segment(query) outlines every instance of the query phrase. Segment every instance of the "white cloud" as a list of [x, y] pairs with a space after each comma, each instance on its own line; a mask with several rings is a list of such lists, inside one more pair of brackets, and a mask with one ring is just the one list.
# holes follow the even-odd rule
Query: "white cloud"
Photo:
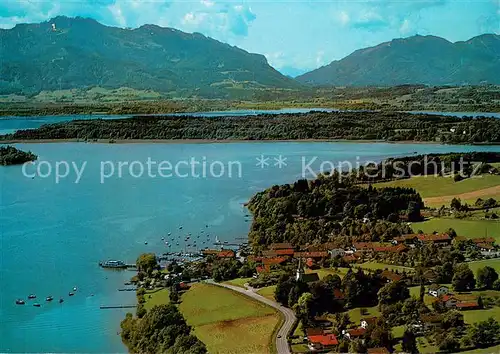
[[338, 20], [341, 24], [341, 25], [345, 26], [346, 25], [350, 22], [350, 18], [349, 14], [345, 11], [341, 11], [337, 16]]
[[197, 13], [189, 12], [183, 17], [182, 22], [183, 24], [188, 25], [198, 26], [203, 23], [205, 19], [206, 19], [208, 14], [206, 13]]
[[316, 66], [319, 67], [324, 65], [325, 64], [324, 55], [325, 54], [323, 50], [319, 50], [316, 54]]
[[405, 19], [401, 25], [399, 29], [399, 32], [403, 35], [404, 35], [408, 34], [411, 30], [411, 25], [409, 20], [407, 19]]

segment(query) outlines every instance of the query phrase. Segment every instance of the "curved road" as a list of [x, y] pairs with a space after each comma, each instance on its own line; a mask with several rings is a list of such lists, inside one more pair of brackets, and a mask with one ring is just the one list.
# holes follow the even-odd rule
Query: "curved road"
[[291, 352], [287, 341], [287, 337], [290, 331], [296, 320], [295, 313], [290, 309], [283, 306], [276, 302], [266, 298], [258, 294], [252, 290], [247, 289], [227, 284], [217, 283], [209, 279], [207, 282], [214, 285], [230, 289], [250, 297], [258, 301], [270, 306], [274, 308], [283, 314], [284, 320], [280, 329], [278, 330], [276, 340], [276, 346], [278, 354], [291, 354]]

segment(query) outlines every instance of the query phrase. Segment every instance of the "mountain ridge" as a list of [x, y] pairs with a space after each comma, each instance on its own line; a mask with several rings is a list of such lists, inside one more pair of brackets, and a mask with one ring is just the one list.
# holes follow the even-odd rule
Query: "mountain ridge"
[[36, 24], [20, 24], [10, 29], [0, 31], [0, 93], [13, 93], [22, 92], [35, 93], [45, 90], [67, 89], [100, 86], [108, 88], [129, 87], [137, 89], [149, 89], [161, 92], [182, 92], [193, 95], [220, 97], [235, 89], [256, 88], [296, 88], [300, 86], [297, 82], [281, 74], [269, 65], [264, 55], [247, 52], [242, 49], [216, 40], [199, 33], [187, 33], [176, 29], [154, 25], [144, 25], [134, 29], [124, 29], [104, 25], [90, 18], [60, 16], [48, 21]]
[[371, 47], [359, 49], [345, 57], [297, 77], [295, 79], [304, 84], [319, 86], [389, 86], [409, 84], [445, 85], [480, 84], [486, 82], [500, 85], [500, 36], [495, 34], [483, 34], [464, 41], [451, 42], [441, 37], [430, 35], [424, 36], [416, 35], [411, 37], [394, 39]]

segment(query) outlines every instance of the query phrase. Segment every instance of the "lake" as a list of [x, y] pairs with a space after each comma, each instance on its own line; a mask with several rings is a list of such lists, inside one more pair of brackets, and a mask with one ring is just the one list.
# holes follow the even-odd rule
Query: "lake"
[[[135, 293], [117, 291], [135, 273], [128, 271], [111, 271], [98, 268], [99, 260], [119, 259], [132, 263], [141, 252], [161, 253], [170, 250], [185, 250], [184, 236], [190, 232], [200, 247], [211, 246], [216, 236], [222, 241], [233, 241], [247, 235], [250, 226], [245, 217], [246, 211], [242, 205], [255, 193], [275, 184], [291, 182], [301, 177], [304, 162], [309, 163], [316, 157], [311, 169], [317, 170], [321, 161], [351, 161], [380, 160], [390, 156], [479, 150], [486, 151], [500, 151], [500, 146], [455, 146], [424, 144], [278, 142], [274, 143], [248, 143], [184, 144], [90, 144], [82, 143], [16, 144], [19, 148], [32, 151], [39, 156], [39, 161], [25, 171], [32, 175], [43, 160], [42, 176], [62, 160], [80, 167], [87, 162], [77, 184], [75, 172], [57, 182], [53, 174], [45, 178], [38, 175], [33, 178], [24, 176], [21, 166], [0, 167], [0, 261], [0, 352], [122, 352], [126, 350], [117, 334], [120, 321], [128, 310], [100, 310], [99, 305], [116, 305], [135, 304]], [[159, 175], [157, 167], [139, 176], [141, 167], [146, 168], [149, 159], [159, 165], [164, 160], [171, 165], [172, 176]], [[15, 305], [16, 298], [24, 298], [34, 292], [42, 306], [38, 309], [29, 302], [23, 306]], [[168, 239], [173, 246], [168, 248], [162, 239], [169, 232], [173, 233]], [[192, 159], [199, 162], [195, 171], [186, 162]], [[134, 166], [119, 171], [119, 162]], [[262, 167], [257, 165], [257, 158], [268, 159]], [[73, 287], [79, 288], [73, 297], [67, 296]], [[48, 304], [43, 300], [50, 295], [56, 300]], [[286, 166], [277, 164], [280, 155]], [[59, 297], [64, 297], [64, 303], [58, 304]], [[203, 165], [208, 172], [203, 177]]]

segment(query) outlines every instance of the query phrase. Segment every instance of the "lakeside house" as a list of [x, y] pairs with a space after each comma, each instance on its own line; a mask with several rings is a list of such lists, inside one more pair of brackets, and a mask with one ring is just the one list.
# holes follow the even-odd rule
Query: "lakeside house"
[[235, 252], [232, 250], [222, 250], [218, 252], [216, 256], [220, 259], [234, 259], [236, 256]]

